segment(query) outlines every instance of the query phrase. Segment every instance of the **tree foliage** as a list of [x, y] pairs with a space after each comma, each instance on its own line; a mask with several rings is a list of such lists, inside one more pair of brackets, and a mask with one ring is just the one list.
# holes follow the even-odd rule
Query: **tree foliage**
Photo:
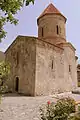
[[5, 90], [6, 92], [7, 85], [6, 87], [6, 82], [8, 79], [8, 77], [10, 73], [10, 64], [5, 62], [5, 61], [1, 62], [0, 63], [0, 93], [4, 92]]
[[17, 12], [25, 5], [28, 6], [30, 2], [31, 4], [31, 1], [34, 5], [34, 0], [0, 0], [0, 42], [2, 39], [3, 38], [6, 36], [6, 32], [4, 30], [4, 25], [8, 22], [12, 23], [10, 24], [15, 24], [15, 26], [18, 22], [18, 21], [15, 17], [14, 15], [18, 13]]

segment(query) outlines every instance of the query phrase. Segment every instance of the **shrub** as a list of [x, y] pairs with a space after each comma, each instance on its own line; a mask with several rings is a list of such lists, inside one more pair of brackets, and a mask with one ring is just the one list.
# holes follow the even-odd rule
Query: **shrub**
[[80, 120], [80, 105], [78, 108], [78, 111], [73, 114], [71, 114], [68, 118], [68, 120]]
[[41, 117], [41, 120], [67, 120], [69, 115], [70, 115], [70, 114], [75, 112], [75, 103], [74, 99], [67, 97], [69, 98], [63, 98], [58, 100], [56, 104], [55, 105], [52, 101], [52, 103], [48, 102], [46, 106], [44, 106], [41, 108], [40, 109], [41, 115], [40, 113]]
[[80, 82], [78, 82], [78, 87], [80, 87]]
[[6, 84], [7, 79], [8, 81], [8, 77], [10, 73], [10, 63], [8, 63], [4, 61], [3, 61], [1, 62], [0, 63], [0, 94], [3, 93], [4, 93], [8, 90], [8, 86]]
[[47, 105], [42, 105], [41, 109], [40, 107], [40, 111], [41, 115], [40, 113], [41, 117], [41, 120], [53, 120], [54, 116], [54, 108], [55, 106], [53, 102], [51, 104], [50, 101], [49, 102], [48, 100]]

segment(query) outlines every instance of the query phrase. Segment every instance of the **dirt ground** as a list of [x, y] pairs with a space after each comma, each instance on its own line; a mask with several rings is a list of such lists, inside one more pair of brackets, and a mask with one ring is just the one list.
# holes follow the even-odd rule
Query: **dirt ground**
[[58, 98], [66, 96], [69, 96], [73, 98], [77, 101], [80, 101], [80, 95], [69, 93], [62, 93], [64, 94], [59, 94], [50, 96], [46, 96], [32, 97], [25, 96], [13, 95], [6, 95], [2, 97], [2, 101], [0, 105], [0, 120], [40, 120], [40, 114], [39, 110], [42, 105], [47, 103], [47, 101], [50, 101], [55, 103], [56, 102]]

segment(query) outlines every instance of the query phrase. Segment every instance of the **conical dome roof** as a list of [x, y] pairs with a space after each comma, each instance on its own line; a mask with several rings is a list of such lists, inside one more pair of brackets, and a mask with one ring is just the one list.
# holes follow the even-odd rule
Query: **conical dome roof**
[[44, 15], [51, 14], [59, 14], [65, 18], [66, 19], [56, 7], [51, 3], [51, 4], [48, 5], [48, 6], [38, 18], [38, 19], [44, 16]]

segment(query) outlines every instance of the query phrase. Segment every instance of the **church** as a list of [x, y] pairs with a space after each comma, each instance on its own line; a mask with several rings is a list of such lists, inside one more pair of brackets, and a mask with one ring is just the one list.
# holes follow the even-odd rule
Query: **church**
[[77, 64], [76, 65], [77, 61], [75, 54], [76, 49], [74, 47], [71, 43], [67, 42], [66, 37], [66, 23], [67, 19], [52, 3], [48, 5], [48, 6], [38, 18], [37, 20], [38, 30], [38, 37], [22, 36], [18, 36], [8, 48], [5, 52], [5, 57], [6, 61], [10, 62], [11, 66], [11, 72], [9, 76], [9, 80], [7, 83], [10, 90], [12, 90], [12, 92], [15, 92], [31, 96], [52, 95], [55, 93], [59, 93], [71, 91], [77, 88], [77, 68], [76, 70]]

